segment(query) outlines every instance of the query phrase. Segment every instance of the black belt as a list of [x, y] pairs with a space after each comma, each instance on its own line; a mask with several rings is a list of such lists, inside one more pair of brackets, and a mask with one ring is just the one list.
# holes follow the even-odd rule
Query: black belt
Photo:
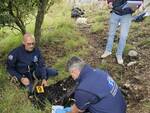
[[121, 12], [120, 12], [116, 10], [112, 9], [111, 13], [114, 13], [120, 16], [122, 16]]

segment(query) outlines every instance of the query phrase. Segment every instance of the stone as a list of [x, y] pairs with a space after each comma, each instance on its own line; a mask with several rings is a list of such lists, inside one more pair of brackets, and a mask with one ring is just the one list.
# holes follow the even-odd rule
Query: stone
[[77, 24], [87, 24], [87, 18], [82, 17], [78, 17], [80, 18], [77, 18], [76, 23]]
[[134, 61], [131, 61], [133, 62], [130, 62], [126, 65], [129, 67], [136, 64], [138, 62]]
[[128, 53], [129, 56], [131, 57], [135, 57], [139, 54], [134, 50], [130, 50]]

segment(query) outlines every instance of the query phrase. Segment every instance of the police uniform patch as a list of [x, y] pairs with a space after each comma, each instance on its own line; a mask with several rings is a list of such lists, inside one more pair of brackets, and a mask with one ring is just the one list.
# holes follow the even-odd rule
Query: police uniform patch
[[34, 56], [34, 62], [37, 62], [38, 61], [38, 57], [36, 56]]
[[118, 88], [118, 87], [114, 80], [109, 76], [107, 77], [108, 85], [111, 89], [110, 92], [114, 97], [116, 95]]
[[13, 55], [9, 55], [8, 58], [9, 60], [13, 60]]

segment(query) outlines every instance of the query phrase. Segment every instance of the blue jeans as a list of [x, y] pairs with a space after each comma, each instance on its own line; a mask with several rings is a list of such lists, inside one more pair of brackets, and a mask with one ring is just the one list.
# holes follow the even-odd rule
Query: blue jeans
[[41, 75], [45, 73], [46, 77], [46, 81], [49, 77], [52, 77], [58, 75], [58, 71], [56, 69], [44, 67], [44, 69], [37, 69], [35, 72], [36, 77], [39, 79], [41, 79]]
[[127, 15], [120, 16], [114, 13], [112, 13], [110, 18], [109, 27], [109, 32], [108, 36], [109, 35], [107, 40], [106, 51], [107, 51], [111, 52], [112, 50], [114, 39], [117, 28], [120, 22], [121, 29], [120, 33], [120, 37], [119, 44], [117, 50], [116, 55], [122, 57], [123, 52], [125, 47], [128, 34], [131, 23], [132, 18], [131, 14], [127, 14]]

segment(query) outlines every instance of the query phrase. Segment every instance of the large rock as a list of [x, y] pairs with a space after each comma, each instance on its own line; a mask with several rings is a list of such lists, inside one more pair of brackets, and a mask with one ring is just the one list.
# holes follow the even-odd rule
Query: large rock
[[134, 50], [130, 50], [128, 53], [129, 56], [132, 57], [137, 57], [138, 55], [138, 53]]

